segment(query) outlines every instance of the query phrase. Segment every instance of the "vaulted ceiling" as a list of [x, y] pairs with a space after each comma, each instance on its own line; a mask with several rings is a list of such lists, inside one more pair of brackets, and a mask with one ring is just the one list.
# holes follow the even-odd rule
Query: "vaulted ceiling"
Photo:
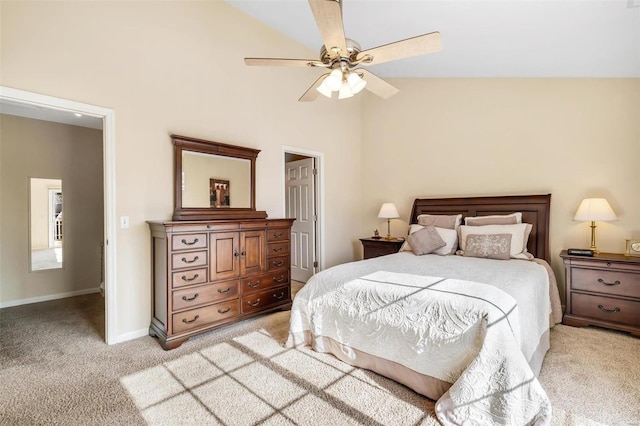
[[[343, 0], [343, 15], [345, 34], [366, 49], [437, 30], [441, 33], [443, 50], [438, 53], [400, 60], [369, 67], [371, 71], [384, 77], [640, 77], [640, 0], [503, 0], [499, 1], [425, 0]], [[301, 0], [226, 0], [229, 4], [319, 53], [322, 41], [307, 1]], [[243, 52], [245, 56], [262, 57], [265, 53], [258, 50]], [[285, 50], [279, 57], [290, 57]]]

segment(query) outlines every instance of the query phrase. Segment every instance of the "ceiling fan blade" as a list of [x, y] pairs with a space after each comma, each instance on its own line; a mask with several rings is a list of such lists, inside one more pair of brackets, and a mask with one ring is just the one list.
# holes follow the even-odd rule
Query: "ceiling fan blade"
[[342, 16], [342, 7], [341, 0], [308, 0], [317, 25], [322, 37], [324, 45], [331, 59], [342, 56], [348, 57], [349, 53], [347, 49]]
[[317, 60], [303, 59], [292, 59], [270, 58], [245, 58], [244, 60], [246, 65], [253, 66], [276, 66], [299, 67], [315, 67], [313, 66], [325, 67], [325, 64]]
[[352, 71], [356, 73], [361, 74], [366, 83], [365, 89], [370, 91], [380, 97], [386, 99], [396, 94], [399, 90], [379, 77], [365, 69], [358, 68]]
[[373, 65], [404, 58], [437, 52], [442, 49], [440, 35], [439, 31], [430, 33], [395, 42], [370, 49], [358, 53], [356, 60], [361, 61], [361, 65]]
[[318, 78], [307, 90], [299, 99], [300, 102], [309, 102], [313, 101], [317, 98], [320, 93], [316, 90], [324, 80], [330, 73], [325, 73]]

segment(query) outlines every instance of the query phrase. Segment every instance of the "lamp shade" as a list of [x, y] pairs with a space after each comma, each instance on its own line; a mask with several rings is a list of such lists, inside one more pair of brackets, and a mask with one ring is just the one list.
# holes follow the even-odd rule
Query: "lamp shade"
[[384, 203], [381, 207], [378, 216], [380, 218], [387, 218], [385, 219], [398, 218], [399, 216], [398, 211], [393, 203]]
[[572, 220], [579, 221], [612, 221], [617, 220], [617, 216], [612, 209], [606, 199], [602, 198], [587, 198], [582, 201]]

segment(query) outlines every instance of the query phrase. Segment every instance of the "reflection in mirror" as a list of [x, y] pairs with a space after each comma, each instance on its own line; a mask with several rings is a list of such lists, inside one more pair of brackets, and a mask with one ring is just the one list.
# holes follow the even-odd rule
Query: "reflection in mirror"
[[51, 179], [31, 178], [30, 183], [30, 262], [32, 271], [63, 268], [63, 210], [62, 179]]
[[251, 208], [251, 160], [183, 150], [182, 155], [182, 208]]

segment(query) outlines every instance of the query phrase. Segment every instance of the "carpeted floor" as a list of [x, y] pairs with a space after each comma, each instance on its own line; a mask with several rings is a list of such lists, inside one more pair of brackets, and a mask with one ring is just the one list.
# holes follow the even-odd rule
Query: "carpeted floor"
[[[368, 371], [351, 367], [328, 355], [318, 354], [308, 349], [284, 349], [280, 344], [287, 336], [289, 312], [279, 312], [252, 319], [193, 338], [173, 351], [163, 351], [154, 338], [146, 337], [112, 346], [103, 343], [103, 300], [99, 293], [72, 298], [10, 308], [0, 309], [0, 425], [130, 425], [143, 424], [160, 425], [211, 424], [234, 425], [358, 425], [437, 425], [433, 412], [433, 402], [394, 382]], [[580, 329], [559, 325], [552, 330], [550, 347], [539, 379], [553, 403], [555, 425], [608, 425], [639, 424], [640, 414], [640, 340], [621, 333], [597, 329]]]

